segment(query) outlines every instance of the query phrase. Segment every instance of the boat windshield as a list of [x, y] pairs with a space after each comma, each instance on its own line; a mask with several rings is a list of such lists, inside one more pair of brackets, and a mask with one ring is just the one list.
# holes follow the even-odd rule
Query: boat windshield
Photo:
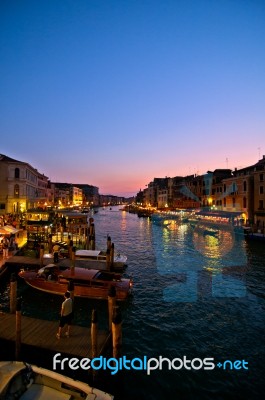
[[109, 273], [104, 271], [100, 271], [95, 275], [94, 279], [108, 281], [119, 281], [120, 279], [120, 275], [118, 274]]

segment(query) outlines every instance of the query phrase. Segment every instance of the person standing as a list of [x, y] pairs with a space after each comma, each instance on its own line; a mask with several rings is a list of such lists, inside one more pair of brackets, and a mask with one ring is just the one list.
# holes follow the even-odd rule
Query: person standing
[[59, 255], [60, 247], [57, 242], [53, 247], [54, 263], [58, 263], [59, 259]]
[[3, 240], [3, 259], [6, 258], [8, 258], [9, 242], [8, 238], [6, 236]]
[[62, 304], [60, 318], [59, 326], [58, 331], [56, 335], [57, 338], [60, 339], [63, 327], [67, 324], [67, 330], [65, 334], [66, 337], [69, 337], [70, 333], [70, 327], [72, 322], [73, 312], [73, 302], [70, 296], [70, 292], [68, 291], [67, 291], [64, 296], [64, 301]]

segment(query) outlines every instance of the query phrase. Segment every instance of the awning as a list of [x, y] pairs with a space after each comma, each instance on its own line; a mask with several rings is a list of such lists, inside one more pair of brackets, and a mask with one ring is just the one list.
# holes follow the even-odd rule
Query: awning
[[228, 218], [237, 217], [243, 214], [243, 212], [233, 212], [217, 210], [214, 210], [210, 211], [200, 211], [196, 213], [196, 215], [216, 217], [223, 218]]
[[20, 229], [16, 229], [15, 227], [8, 225], [4, 225], [6, 226], [1, 227], [1, 229], [5, 230], [5, 234], [14, 234], [20, 231], [18, 230]]

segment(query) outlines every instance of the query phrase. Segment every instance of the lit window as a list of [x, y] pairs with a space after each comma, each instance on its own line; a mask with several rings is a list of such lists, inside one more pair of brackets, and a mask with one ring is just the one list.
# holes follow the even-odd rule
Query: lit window
[[15, 185], [14, 186], [14, 197], [18, 198], [19, 196], [19, 185], [17, 184]]

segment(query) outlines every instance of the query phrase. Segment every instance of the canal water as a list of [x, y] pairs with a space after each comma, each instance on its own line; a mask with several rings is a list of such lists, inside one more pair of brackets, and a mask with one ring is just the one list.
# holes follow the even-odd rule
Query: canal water
[[[193, 400], [232, 399], [253, 400], [263, 398], [265, 370], [264, 366], [265, 354], [265, 246], [261, 243], [247, 243], [240, 229], [225, 226], [221, 229], [218, 225], [178, 220], [157, 224], [148, 219], [121, 211], [115, 206], [110, 209], [101, 209], [94, 217], [97, 249], [106, 249], [107, 235], [111, 235], [116, 251], [128, 255], [128, 267], [125, 273], [133, 278], [133, 296], [122, 307], [123, 354], [128, 360], [139, 359], [134, 361], [135, 369], [125, 370], [117, 375], [105, 374], [104, 388], [115, 394], [117, 399], [132, 400], [155, 400], [174, 399]], [[62, 299], [35, 291], [20, 282], [19, 290], [23, 297], [23, 314], [40, 318], [57, 319]], [[100, 327], [107, 327], [106, 302], [75, 299], [75, 323], [89, 326], [91, 309], [97, 307]], [[1, 308], [8, 307], [8, 288], [2, 292]], [[144, 359], [149, 360], [152, 369], [149, 375], [145, 369]]]

